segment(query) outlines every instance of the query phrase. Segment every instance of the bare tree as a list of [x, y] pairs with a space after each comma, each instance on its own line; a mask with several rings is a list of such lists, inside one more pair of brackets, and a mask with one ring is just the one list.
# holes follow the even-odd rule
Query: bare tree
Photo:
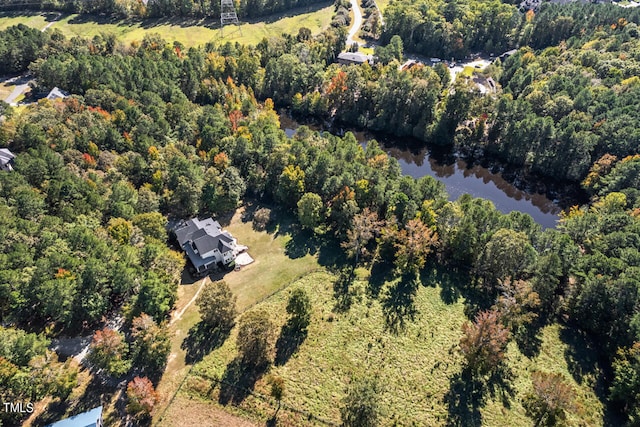
[[384, 222], [379, 220], [376, 212], [366, 208], [362, 212], [355, 215], [353, 219], [351, 228], [347, 232], [347, 241], [342, 243], [343, 248], [347, 250], [350, 256], [355, 258], [355, 264], [359, 262], [360, 256], [366, 255], [366, 246], [370, 240], [376, 236], [379, 232]]

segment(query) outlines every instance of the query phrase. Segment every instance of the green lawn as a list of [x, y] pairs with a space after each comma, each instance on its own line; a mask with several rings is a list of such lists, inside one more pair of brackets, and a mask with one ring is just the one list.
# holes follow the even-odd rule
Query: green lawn
[[17, 12], [4, 12], [0, 14], [0, 30], [4, 30], [8, 27], [22, 23], [30, 27], [41, 29], [47, 25], [47, 16], [55, 16], [55, 13], [47, 14], [18, 12]]
[[[312, 301], [313, 313], [308, 336], [293, 356], [282, 366], [274, 366], [270, 372], [285, 379], [284, 409], [278, 414], [281, 425], [314, 425], [307, 417], [285, 408], [293, 408], [334, 423], [340, 423], [339, 407], [345, 385], [353, 375], [377, 374], [383, 387], [379, 397], [384, 416], [383, 425], [443, 425], [449, 422], [473, 426], [472, 420], [490, 426], [528, 426], [533, 424], [524, 411], [520, 401], [530, 386], [530, 374], [535, 369], [562, 373], [577, 391], [578, 410], [569, 416], [569, 425], [602, 425], [602, 405], [589, 387], [593, 385], [585, 378], [580, 385], [572, 377], [566, 357], [570, 350], [563, 340], [568, 332], [558, 325], [547, 326], [540, 334], [541, 342], [539, 354], [531, 359], [522, 354], [515, 343], [509, 344], [508, 365], [514, 375], [511, 385], [513, 394], [504, 393], [505, 388], [497, 388], [495, 394], [485, 393], [485, 401], [474, 408], [467, 407], [468, 383], [451, 381], [462, 369], [462, 359], [458, 351], [461, 327], [465, 320], [463, 300], [448, 304], [442, 301], [440, 285], [420, 286], [415, 302], [418, 314], [414, 321], [409, 321], [405, 330], [396, 334], [385, 329], [385, 321], [379, 300], [368, 297], [365, 290], [366, 282], [355, 282], [356, 297], [349, 311], [339, 314], [331, 312], [334, 304], [332, 283], [336, 278], [325, 271], [311, 274], [260, 304], [270, 312], [279, 330], [286, 320], [285, 305], [291, 290], [300, 287], [307, 291]], [[223, 406], [219, 402], [221, 393], [232, 394], [231, 400], [242, 393], [223, 385], [212, 387], [212, 379], [224, 378], [227, 367], [236, 355], [234, 330], [228, 340], [197, 364], [178, 395], [181, 400], [194, 399], [265, 423], [275, 412], [275, 402], [249, 394]], [[255, 383], [255, 393], [268, 395], [267, 375]], [[448, 393], [453, 386], [454, 393]]]
[[376, 3], [378, 7], [384, 15], [384, 11], [389, 4], [391, 0], [376, 0]]
[[[256, 44], [264, 37], [279, 35], [283, 33], [295, 34], [300, 27], [308, 27], [314, 34], [329, 26], [333, 10], [331, 5], [319, 9], [303, 8], [294, 10], [286, 15], [270, 16], [261, 22], [243, 23], [239, 26], [228, 26], [221, 33], [218, 20], [147, 20], [140, 22], [116, 21], [107, 17], [84, 15], [67, 15], [51, 26], [50, 29], [57, 28], [69, 37], [77, 36], [92, 37], [101, 33], [113, 33], [123, 42], [141, 41], [146, 34], [159, 33], [167, 42], [179, 41], [188, 47], [199, 45], [212, 41], [217, 43], [238, 42], [245, 44]], [[45, 15], [29, 15], [1, 14], [0, 19], [0, 29], [20, 23], [41, 29], [46, 25]]]

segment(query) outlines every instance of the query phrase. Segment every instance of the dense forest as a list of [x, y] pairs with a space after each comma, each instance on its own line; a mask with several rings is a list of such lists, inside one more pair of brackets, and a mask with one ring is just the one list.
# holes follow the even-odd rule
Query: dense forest
[[[1, 320], [0, 371], [2, 399], [53, 397], [67, 398], [77, 373], [47, 350], [47, 340], [60, 334], [101, 326], [106, 319], [121, 312], [128, 327], [124, 335], [106, 329], [95, 336], [90, 363], [113, 378], [141, 374], [157, 380], [167, 357], [165, 323], [174, 303], [184, 260], [167, 244], [167, 220], [228, 212], [247, 198], [277, 205], [301, 224], [344, 250], [344, 258], [355, 264], [390, 260], [403, 281], [394, 291], [410, 301], [420, 272], [427, 263], [437, 263], [466, 276], [459, 289], [470, 302], [468, 317], [509, 332], [520, 347], [529, 349], [540, 325], [559, 321], [573, 325], [594, 341], [605, 368], [606, 400], [633, 425], [640, 419], [640, 161], [638, 154], [639, 49], [636, 12], [603, 6], [603, 14], [578, 14], [577, 6], [550, 7], [514, 25], [511, 6], [501, 5], [510, 26], [528, 36], [532, 45], [488, 69], [503, 89], [495, 96], [481, 96], [470, 79], [460, 77], [452, 86], [445, 66], [397, 70], [403, 42], [391, 42], [389, 65], [346, 67], [332, 64], [345, 42], [344, 30], [330, 29], [313, 38], [306, 32], [264, 40], [255, 47], [228, 44], [188, 49], [153, 36], [128, 46], [105, 34], [89, 40], [13, 27], [0, 33], [12, 49], [0, 48], [4, 72], [33, 71], [39, 90], [58, 86], [75, 94], [59, 102], [40, 101], [18, 114], [5, 105], [0, 144], [17, 154], [14, 173], [0, 173], [0, 314]], [[529, 216], [515, 212], [504, 216], [488, 201], [465, 196], [451, 203], [436, 179], [403, 177], [398, 164], [373, 141], [363, 149], [351, 134], [339, 137], [302, 128], [289, 140], [280, 128], [275, 106], [286, 106], [299, 115], [325, 117], [396, 135], [408, 135], [473, 153], [491, 153], [540, 175], [579, 183], [593, 196], [590, 205], [568, 209], [555, 229], [542, 230]], [[512, 40], [463, 33], [463, 48], [511, 47]], [[498, 362], [462, 343], [474, 372], [484, 374]], [[548, 30], [548, 22], [573, 20], [558, 37]], [[459, 23], [465, 28], [485, 19], [479, 16]], [[413, 35], [406, 38], [410, 47], [421, 37]], [[392, 3], [389, 14], [401, 7], [405, 3]], [[18, 421], [2, 412], [4, 422]], [[387, 254], [373, 260], [371, 254]]]

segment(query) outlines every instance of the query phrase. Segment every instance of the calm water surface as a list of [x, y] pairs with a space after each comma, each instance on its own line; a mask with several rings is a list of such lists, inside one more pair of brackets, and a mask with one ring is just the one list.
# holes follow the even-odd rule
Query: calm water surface
[[[544, 194], [538, 193], [530, 193], [519, 189], [505, 179], [500, 172], [496, 173], [483, 166], [474, 164], [469, 164], [462, 159], [453, 157], [448, 160], [436, 160], [425, 148], [418, 152], [403, 148], [399, 148], [400, 144], [395, 145], [392, 139], [388, 139], [380, 145], [390, 156], [398, 160], [404, 174], [417, 178], [427, 175], [434, 177], [444, 183], [450, 200], [455, 200], [464, 194], [491, 200], [499, 211], [506, 213], [513, 211], [520, 211], [528, 214], [544, 228], [555, 228], [561, 208]], [[280, 114], [281, 127], [290, 138], [300, 124], [284, 114]], [[374, 137], [366, 132], [353, 132], [357, 139], [364, 144]], [[321, 130], [321, 126], [308, 126], [313, 129]]]

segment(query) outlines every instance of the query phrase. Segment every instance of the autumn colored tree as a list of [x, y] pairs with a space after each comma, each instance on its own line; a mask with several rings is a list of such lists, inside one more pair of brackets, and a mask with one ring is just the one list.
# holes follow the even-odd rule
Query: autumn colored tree
[[493, 371], [501, 364], [505, 356], [505, 352], [509, 337], [509, 331], [502, 324], [499, 313], [494, 310], [483, 311], [477, 314], [473, 322], [467, 322], [462, 326], [463, 336], [460, 341], [461, 352], [466, 360], [467, 366], [471, 371], [477, 374], [484, 375]]
[[265, 230], [270, 220], [271, 214], [271, 210], [267, 208], [260, 208], [254, 213], [253, 220], [253, 228], [258, 231], [262, 231]]
[[106, 327], [95, 332], [89, 349], [88, 360], [98, 368], [103, 370], [109, 374], [115, 376], [120, 376], [130, 370], [131, 363], [127, 358], [127, 345], [122, 334], [112, 329]]
[[342, 247], [346, 249], [349, 255], [355, 259], [356, 265], [361, 257], [367, 254], [366, 245], [378, 234], [379, 234], [384, 221], [380, 221], [376, 212], [366, 208], [362, 211], [354, 216], [351, 227], [347, 231], [347, 241], [342, 243]]
[[501, 282], [499, 286], [500, 294], [496, 302], [495, 307], [503, 321], [515, 333], [521, 328], [526, 326], [535, 320], [538, 316], [536, 312], [540, 305], [540, 299], [537, 293], [533, 289], [529, 282], [522, 280], [512, 280], [508, 278]]
[[275, 329], [268, 313], [264, 310], [253, 310], [246, 313], [240, 318], [237, 338], [236, 343], [243, 365], [254, 368], [263, 367], [271, 362], [275, 335]]
[[146, 377], [142, 377], [136, 376], [133, 380], [128, 383], [126, 393], [128, 402], [127, 403], [126, 409], [129, 414], [136, 418], [145, 418], [151, 416], [155, 407], [159, 401], [159, 396], [155, 390], [151, 381]]
[[230, 330], [234, 323], [235, 317], [237, 316], [236, 301], [236, 297], [224, 280], [215, 282], [208, 282], [196, 300], [196, 303], [200, 311], [202, 321], [208, 326], [213, 329], [219, 328], [222, 330]]
[[403, 272], [416, 271], [424, 267], [427, 257], [438, 243], [438, 235], [432, 228], [428, 227], [418, 219], [413, 219], [408, 221], [404, 229], [399, 230], [395, 237], [396, 259], [396, 267]]
[[524, 398], [523, 405], [527, 413], [535, 422], [535, 426], [556, 426], [566, 418], [566, 412], [571, 412], [574, 408], [575, 393], [573, 389], [566, 381], [563, 375], [557, 373], [535, 372], [532, 375], [533, 390]]

